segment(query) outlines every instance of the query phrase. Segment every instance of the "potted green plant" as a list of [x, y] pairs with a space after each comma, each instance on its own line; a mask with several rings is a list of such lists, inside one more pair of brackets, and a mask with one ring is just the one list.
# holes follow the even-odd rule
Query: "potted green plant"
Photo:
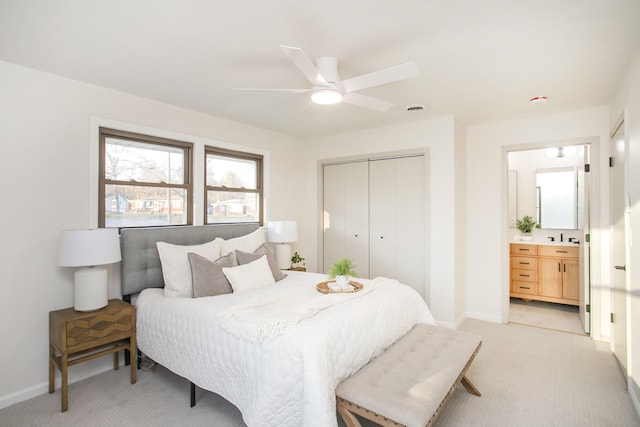
[[355, 266], [354, 262], [348, 258], [343, 258], [336, 261], [330, 268], [328, 274], [329, 279], [335, 279], [335, 285], [341, 289], [349, 286], [349, 277], [356, 277]]
[[531, 240], [531, 233], [534, 227], [541, 227], [534, 221], [532, 217], [527, 215], [522, 218], [516, 220], [516, 226], [522, 234], [521, 239], [524, 240]]
[[291, 259], [292, 266], [293, 268], [303, 266], [305, 265], [305, 258], [303, 257], [296, 251], [292, 256]]

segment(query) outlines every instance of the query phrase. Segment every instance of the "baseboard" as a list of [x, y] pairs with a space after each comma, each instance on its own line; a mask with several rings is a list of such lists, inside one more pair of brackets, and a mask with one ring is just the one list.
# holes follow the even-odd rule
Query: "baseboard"
[[466, 314], [466, 318], [468, 318], [496, 323], [503, 324], [501, 316], [489, 315], [485, 313], [471, 312], [467, 312]]
[[436, 321], [436, 325], [439, 326], [446, 328], [452, 329], [456, 329], [456, 327], [455, 323], [451, 322]]
[[640, 416], [640, 388], [632, 377], [628, 377], [628, 389], [631, 399], [632, 403], [637, 414]]
[[[49, 385], [48, 380], [38, 384], [16, 392], [0, 397], [0, 409], [2, 409], [44, 394], [48, 393]], [[68, 385], [113, 369], [113, 360], [110, 358], [101, 363], [87, 369], [75, 369], [69, 370], [68, 379]], [[61, 380], [59, 370], [56, 370], [56, 387], [55, 392], [60, 394]], [[119, 364], [123, 367], [123, 361]]]

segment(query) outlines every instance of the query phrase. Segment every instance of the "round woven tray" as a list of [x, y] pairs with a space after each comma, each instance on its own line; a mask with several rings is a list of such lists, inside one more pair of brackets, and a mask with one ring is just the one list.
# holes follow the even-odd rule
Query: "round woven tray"
[[351, 281], [348, 283], [354, 288], [351, 290], [345, 290], [337, 291], [331, 290], [328, 286], [329, 283], [336, 282], [334, 281], [326, 281], [318, 284], [316, 287], [318, 291], [325, 294], [332, 293], [350, 293], [357, 292], [363, 289], [363, 285], [359, 282]]

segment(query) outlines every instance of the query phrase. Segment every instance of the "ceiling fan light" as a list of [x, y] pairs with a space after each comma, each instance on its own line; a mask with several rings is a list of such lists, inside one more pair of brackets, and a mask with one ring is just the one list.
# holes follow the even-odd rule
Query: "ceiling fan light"
[[324, 105], [336, 104], [342, 101], [342, 95], [339, 90], [331, 89], [318, 89], [314, 90], [311, 96], [311, 99], [314, 103]]

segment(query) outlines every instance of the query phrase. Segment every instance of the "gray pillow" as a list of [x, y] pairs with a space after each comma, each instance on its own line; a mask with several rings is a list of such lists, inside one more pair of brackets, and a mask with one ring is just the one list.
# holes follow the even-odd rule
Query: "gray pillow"
[[243, 252], [235, 249], [235, 256], [237, 261], [239, 265], [247, 264], [256, 260], [265, 255], [274, 278], [276, 282], [281, 280], [287, 277], [278, 267], [277, 262], [272, 252], [265, 242], [252, 253]]
[[188, 253], [188, 259], [191, 266], [193, 292], [194, 298], [225, 294], [234, 292], [228, 280], [222, 271], [222, 267], [232, 267], [234, 264], [233, 254], [230, 253], [213, 261], [194, 253]]

